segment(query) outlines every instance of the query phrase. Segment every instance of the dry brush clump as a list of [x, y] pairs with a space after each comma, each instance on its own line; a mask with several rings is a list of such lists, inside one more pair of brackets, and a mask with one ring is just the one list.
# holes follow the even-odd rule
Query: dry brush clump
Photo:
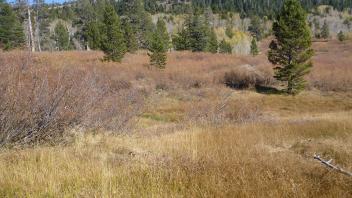
[[314, 47], [316, 51], [316, 55], [313, 59], [314, 66], [311, 73], [307, 78], [311, 87], [312, 87], [322, 91], [348, 92], [352, 90], [352, 70], [351, 65], [352, 55], [352, 42], [341, 43], [335, 40], [327, 42], [320, 42], [314, 43]]
[[97, 70], [83, 70], [76, 68], [62, 68], [58, 69], [42, 67], [35, 64], [30, 56], [23, 54], [19, 54], [18, 57], [13, 57], [15, 61], [10, 62], [1, 54], [0, 59], [0, 145], [13, 144], [28, 144], [45, 142], [46, 143], [61, 141], [65, 131], [75, 127], [98, 128], [104, 128], [112, 130], [121, 130], [141, 109], [143, 102], [143, 95], [140, 91], [132, 89], [128, 82], [112, 80], [111, 76], [106, 72]]
[[315, 50], [315, 55], [313, 59], [314, 66], [311, 72], [307, 77], [308, 83], [309, 81], [310, 88], [314, 88], [323, 91], [337, 91], [342, 92], [350, 90], [348, 85], [352, 82], [350, 64], [350, 58], [351, 48], [350, 43], [342, 44], [335, 41], [330, 41], [328, 42], [316, 42], [313, 46]]
[[209, 100], [194, 101], [189, 103], [186, 109], [185, 116], [185, 120], [189, 121], [192, 123], [204, 125], [217, 125], [236, 124], [240, 124], [256, 122], [260, 121], [263, 117], [263, 111], [259, 104], [249, 101], [241, 97], [236, 97], [234, 93], [229, 91], [223, 91], [219, 88], [219, 95], [213, 99]]
[[237, 67], [228, 72], [225, 73], [223, 79], [223, 83], [227, 86], [231, 88], [240, 89], [245, 89], [252, 88], [258, 85], [268, 85], [272, 84], [271, 76], [268, 76], [268, 73], [266, 73], [262, 72], [253, 66], [249, 65], [243, 65], [238, 67]]

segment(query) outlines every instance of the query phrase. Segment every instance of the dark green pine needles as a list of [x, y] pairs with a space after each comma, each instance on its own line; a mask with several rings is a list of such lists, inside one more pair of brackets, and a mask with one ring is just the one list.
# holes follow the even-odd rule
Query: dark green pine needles
[[310, 30], [306, 21], [306, 13], [297, 0], [287, 0], [273, 25], [273, 30], [275, 38], [270, 45], [270, 50], [268, 54], [268, 58], [270, 62], [277, 66], [275, 69], [275, 79], [282, 81], [287, 82], [287, 87], [285, 90], [288, 94], [293, 95], [298, 93], [305, 88], [306, 80], [305, 82], [304, 76], [309, 73], [312, 66], [312, 64], [310, 60], [314, 53], [313, 49], [311, 47], [312, 43]]
[[8, 50], [19, 47], [24, 46], [25, 42], [25, 37], [23, 29], [21, 24], [18, 18], [15, 13], [12, 9], [10, 5], [1, 0], [0, 1], [0, 48], [3, 48], [4, 50]]
[[250, 51], [250, 53], [254, 56], [258, 55], [259, 53], [259, 51], [257, 43], [256, 38], [253, 38], [251, 42]]
[[124, 34], [121, 27], [119, 18], [113, 7], [111, 5], [107, 5], [104, 12], [104, 18], [103, 22], [104, 24], [102, 42], [101, 47], [104, 53], [105, 53], [104, 60], [106, 61], [121, 62], [122, 59], [124, 55], [127, 51], [127, 49], [124, 38]]
[[150, 58], [150, 65], [154, 66], [160, 69], [164, 69], [166, 65], [167, 58], [167, 54], [166, 53], [168, 48], [169, 42], [169, 38], [164, 21], [162, 19], [158, 19], [157, 26], [152, 35], [151, 39], [149, 43], [149, 49], [148, 55]]

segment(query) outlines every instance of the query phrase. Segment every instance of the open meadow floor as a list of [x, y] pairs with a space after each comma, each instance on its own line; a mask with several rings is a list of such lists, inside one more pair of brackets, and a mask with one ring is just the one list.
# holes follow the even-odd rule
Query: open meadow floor
[[[11, 87], [10, 95], [21, 109], [11, 110], [10, 115], [22, 116], [23, 120], [28, 120], [30, 113], [21, 110], [36, 106], [36, 113], [55, 102], [55, 122], [70, 118], [64, 125], [48, 123], [51, 127], [43, 128], [53, 131], [60, 127], [65, 129], [58, 143], [48, 144], [39, 142], [33, 146], [18, 146], [15, 138], [0, 151], [0, 197], [347, 197], [352, 197], [352, 178], [330, 169], [313, 159], [315, 153], [327, 160], [333, 159], [332, 163], [352, 172], [352, 42], [342, 43], [330, 41], [325, 43], [315, 43], [316, 52], [313, 71], [307, 78], [309, 86], [307, 90], [296, 96], [278, 94], [281, 84], [272, 79], [272, 67], [266, 59], [266, 42], [262, 43], [260, 55], [256, 57], [184, 52], [173, 52], [168, 54], [168, 63], [164, 72], [148, 67], [148, 56], [143, 52], [127, 55], [121, 64], [101, 62], [102, 53], [98, 52], [79, 52], [35, 53], [30, 57], [24, 52], [0, 53], [0, 64], [3, 68], [0, 77], [9, 76], [7, 72], [17, 77], [17, 86]], [[37, 86], [55, 95], [54, 99], [42, 93], [34, 94]], [[224, 74], [232, 71], [239, 83], [224, 79]], [[27, 104], [25, 100], [38, 97], [37, 103]], [[21, 72], [6, 69], [4, 65], [20, 68]], [[110, 87], [101, 98], [100, 91], [106, 86]], [[76, 122], [79, 114], [80, 126], [67, 127]], [[92, 102], [99, 104], [82, 113]], [[62, 95], [63, 104], [54, 101]], [[38, 81], [44, 73], [47, 80]], [[55, 136], [51, 132], [42, 139]], [[4, 82], [0, 80], [0, 87], [5, 87]], [[59, 88], [67, 83], [68, 89]], [[5, 95], [0, 101], [7, 101]]]

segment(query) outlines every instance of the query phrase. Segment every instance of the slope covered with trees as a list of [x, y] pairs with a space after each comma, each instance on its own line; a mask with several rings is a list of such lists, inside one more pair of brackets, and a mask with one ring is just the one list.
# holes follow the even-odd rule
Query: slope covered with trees
[[[233, 50], [238, 43], [229, 41], [236, 40], [235, 31], [241, 31], [247, 35], [246, 42], [237, 46], [249, 54], [252, 37], [256, 38], [257, 42], [271, 34], [270, 22], [275, 20], [276, 15], [283, 4], [284, 0], [223, 0], [205, 1], [195, 0], [191, 1], [155, 0], [124, 0], [120, 1], [104, 0], [97, 1], [91, 0], [77, 0], [62, 4], [47, 4], [42, 0], [36, 0], [29, 6], [26, 1], [18, 0], [10, 5], [1, 0], [1, 6], [0, 41], [2, 48], [7, 49], [23, 46], [27, 41], [27, 45], [34, 51], [50, 51], [75, 49], [80, 50], [103, 50], [107, 45], [103, 38], [107, 36], [105, 16], [107, 6], [111, 6], [118, 16], [121, 31], [118, 36], [123, 40], [124, 50], [133, 53], [139, 49], [150, 49], [150, 43], [153, 39], [153, 33], [157, 26], [156, 19], [161, 18], [165, 23], [165, 31], [172, 40], [167, 47], [177, 50], [205, 51], [214, 53]], [[324, 24], [314, 17], [310, 25], [317, 38], [326, 38], [341, 31], [348, 32], [352, 22], [349, 18], [341, 18], [341, 23], [345, 28], [340, 27], [329, 35], [329, 28], [333, 28], [330, 21]], [[337, 10], [351, 12], [352, 0], [300, 0], [302, 7], [313, 12], [316, 6], [326, 4]], [[219, 27], [224, 29], [225, 35], [219, 36]], [[239, 14], [242, 20], [237, 22], [232, 21]], [[236, 23], [241, 25], [234, 26]]]
[[23, 29], [20, 22], [18, 17], [11, 7], [2, 0], [0, 0], [0, 48], [7, 50], [14, 48], [23, 46], [25, 42], [24, 34]]
[[[259, 15], [273, 16], [279, 11], [283, 4], [285, 0], [217, 0], [209, 1], [197, 0], [193, 0], [192, 2], [194, 6], [202, 8], [211, 7], [213, 11], [218, 12], [239, 12], [242, 16]], [[319, 5], [330, 5], [339, 10], [343, 10], [347, 8], [352, 8], [352, 0], [301, 0], [302, 5], [306, 10], [311, 9]]]

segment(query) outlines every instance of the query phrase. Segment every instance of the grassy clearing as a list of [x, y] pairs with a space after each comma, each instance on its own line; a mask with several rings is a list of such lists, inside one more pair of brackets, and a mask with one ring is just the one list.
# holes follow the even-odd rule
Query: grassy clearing
[[[0, 153], [0, 197], [319, 197], [352, 197], [352, 179], [327, 169], [313, 159], [314, 153], [319, 153], [325, 159], [334, 159], [334, 163], [352, 171], [352, 96], [348, 90], [351, 86], [350, 61], [351, 43], [341, 44], [334, 42], [315, 44], [317, 48], [326, 48], [325, 52], [319, 52], [314, 59], [315, 67], [308, 79], [310, 89], [295, 97], [266, 93], [259, 93], [254, 90], [235, 90], [225, 87], [221, 81], [223, 74], [236, 68], [246, 68], [251, 67], [268, 75], [272, 74], [271, 66], [266, 62], [264, 53], [256, 57], [180, 52], [169, 54], [169, 63], [163, 72], [145, 67], [148, 59], [144, 53], [127, 55], [122, 64], [100, 62], [101, 52], [67, 52], [34, 54], [33, 60], [37, 69], [51, 68], [48, 72], [49, 79], [59, 73], [63, 75], [72, 68], [77, 72], [93, 72], [112, 90], [122, 90], [101, 103], [100, 109], [92, 112], [97, 114], [97, 119], [92, 123], [102, 124], [100, 118], [107, 118], [108, 127], [95, 129], [76, 128], [67, 130], [67, 140], [65, 145], [1, 148]], [[21, 65], [20, 52], [3, 53], [0, 60], [3, 65]], [[64, 104], [58, 111], [64, 114], [71, 113]], [[114, 130], [128, 122], [128, 126], [123, 132]], [[22, 95], [18, 94], [18, 101], [27, 101]], [[341, 53], [337, 53], [342, 47], [347, 49]], [[86, 93], [80, 86], [76, 89]], [[76, 106], [80, 103], [72, 103], [72, 107]]]
[[[153, 134], [146, 136], [142, 133], [133, 135], [119, 136], [75, 133], [75, 143], [69, 146], [44, 147], [4, 150], [0, 152], [0, 196], [5, 197], [118, 197], [185, 197], [214, 197], [269, 197], [310, 197], [314, 196], [333, 197], [352, 197], [352, 179], [328, 170], [312, 159], [312, 155], [317, 152], [343, 166], [347, 169], [352, 169], [352, 118], [350, 111], [332, 113], [329, 107], [320, 116], [310, 119], [294, 116], [290, 118], [267, 121], [263, 123], [229, 124], [218, 126], [206, 126], [188, 125], [171, 133]], [[264, 98], [281, 107], [282, 96], [264, 96]], [[291, 109], [292, 115], [298, 114], [307, 104], [297, 103], [297, 108]], [[263, 98], [248, 92], [242, 96], [260, 102]], [[169, 108], [179, 112], [180, 102], [174, 102]], [[161, 106], [155, 111], [161, 113], [166, 110]], [[301, 100], [299, 96], [291, 100]], [[162, 119], [166, 121], [167, 113]], [[321, 108], [327, 106], [323, 102]]]

